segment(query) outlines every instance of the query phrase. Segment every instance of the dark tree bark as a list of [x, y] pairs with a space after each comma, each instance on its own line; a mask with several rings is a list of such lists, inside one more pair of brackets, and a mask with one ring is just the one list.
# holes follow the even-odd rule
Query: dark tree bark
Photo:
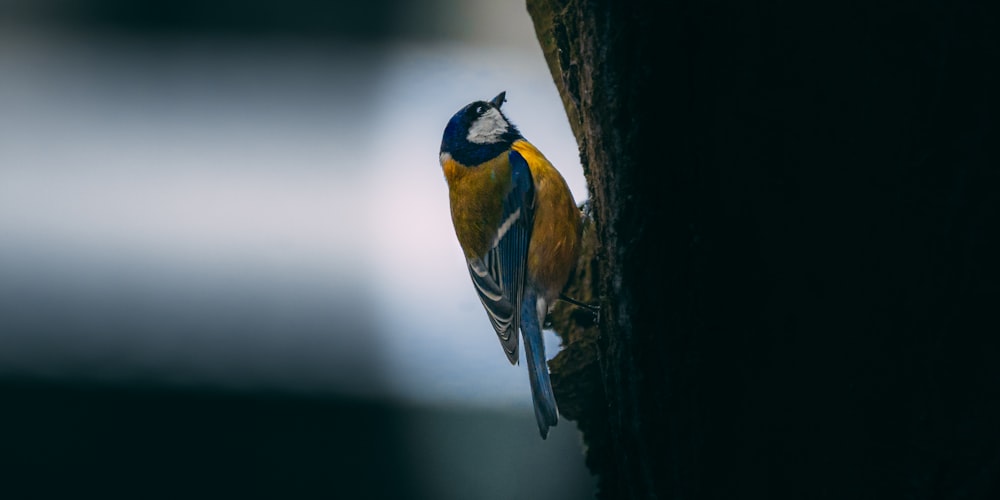
[[579, 145], [593, 209], [594, 254], [583, 257], [577, 295], [592, 293], [602, 306], [598, 332], [580, 313], [557, 312], [552, 319], [569, 344], [551, 366], [562, 414], [580, 424], [601, 498], [1000, 498], [1000, 285], [997, 204], [1000, 188], [997, 123], [997, 14], [987, 4], [903, 2], [896, 5], [726, 2], [644, 2], [528, 0], [528, 9]]

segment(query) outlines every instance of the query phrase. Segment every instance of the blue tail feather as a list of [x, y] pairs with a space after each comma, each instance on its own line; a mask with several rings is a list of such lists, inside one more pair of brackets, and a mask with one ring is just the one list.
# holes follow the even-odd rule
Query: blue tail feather
[[534, 406], [534, 411], [542, 439], [546, 438], [549, 428], [556, 425], [558, 421], [558, 412], [554, 395], [552, 390], [546, 358], [541, 327], [541, 320], [536, 309], [536, 297], [534, 293], [528, 291], [523, 298], [521, 310], [521, 332], [524, 340], [525, 354]]

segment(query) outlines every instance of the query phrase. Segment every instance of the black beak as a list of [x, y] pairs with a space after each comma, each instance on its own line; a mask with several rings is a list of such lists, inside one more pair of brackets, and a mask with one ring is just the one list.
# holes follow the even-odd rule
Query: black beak
[[495, 107], [500, 108], [501, 106], [505, 101], [505, 95], [506, 93], [507, 92], [503, 91], [490, 101], [490, 104], [494, 105]]

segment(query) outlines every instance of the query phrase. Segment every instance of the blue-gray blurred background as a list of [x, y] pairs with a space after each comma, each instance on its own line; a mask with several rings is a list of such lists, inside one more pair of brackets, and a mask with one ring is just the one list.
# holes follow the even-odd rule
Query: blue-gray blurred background
[[[437, 159], [443, 125], [463, 104], [507, 91], [509, 116], [563, 173], [579, 203], [588, 196], [574, 140], [523, 2], [375, 0], [365, 2], [152, 0], [0, 0], [0, 383], [3, 474], [40, 494], [81, 487], [112, 493], [259, 493], [275, 496], [458, 498], [587, 498], [592, 489], [576, 427], [564, 420], [544, 442], [538, 437], [531, 411], [526, 369], [508, 365], [474, 292], [450, 224], [446, 186]], [[547, 335], [550, 358], [560, 349], [557, 337]]]

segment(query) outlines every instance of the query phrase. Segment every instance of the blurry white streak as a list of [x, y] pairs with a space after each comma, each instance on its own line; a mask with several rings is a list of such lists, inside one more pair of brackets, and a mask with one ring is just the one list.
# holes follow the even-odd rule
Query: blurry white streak
[[366, 230], [356, 213], [363, 196], [356, 171], [372, 142], [364, 135], [366, 92], [377, 72], [361, 53], [340, 58], [301, 47], [247, 46], [169, 46], [151, 50], [92, 41], [8, 40], [0, 36], [0, 198], [0, 310], [0, 373], [43, 374], [80, 379], [147, 379], [159, 382], [300, 390], [381, 393], [378, 338], [371, 334], [371, 290], [362, 280], [368, 263], [358, 245]]
[[360, 198], [352, 186], [328, 175], [314, 173], [283, 176], [273, 172], [253, 172], [236, 175], [214, 171], [183, 168], [167, 175], [139, 176], [126, 173], [62, 172], [56, 175], [45, 170], [0, 171], [0, 226], [8, 238], [30, 241], [42, 239], [52, 244], [85, 252], [128, 250], [157, 259], [203, 260], [236, 259], [279, 261], [314, 268], [330, 262], [346, 263], [358, 253], [352, 240], [365, 231], [361, 221], [343, 215], [352, 213]]
[[366, 136], [365, 104], [378, 71], [377, 52], [355, 48], [321, 51], [308, 46], [268, 44], [230, 46], [192, 41], [187, 45], [141, 46], [40, 37], [24, 39], [0, 38], [0, 107], [6, 111], [0, 116], [0, 228], [10, 239], [45, 241], [73, 252], [125, 252], [156, 260], [213, 263], [235, 259], [293, 262], [303, 268], [333, 262], [346, 269], [356, 268], [359, 252], [352, 247], [365, 231], [354, 215], [359, 198], [357, 168], [374, 139]]

